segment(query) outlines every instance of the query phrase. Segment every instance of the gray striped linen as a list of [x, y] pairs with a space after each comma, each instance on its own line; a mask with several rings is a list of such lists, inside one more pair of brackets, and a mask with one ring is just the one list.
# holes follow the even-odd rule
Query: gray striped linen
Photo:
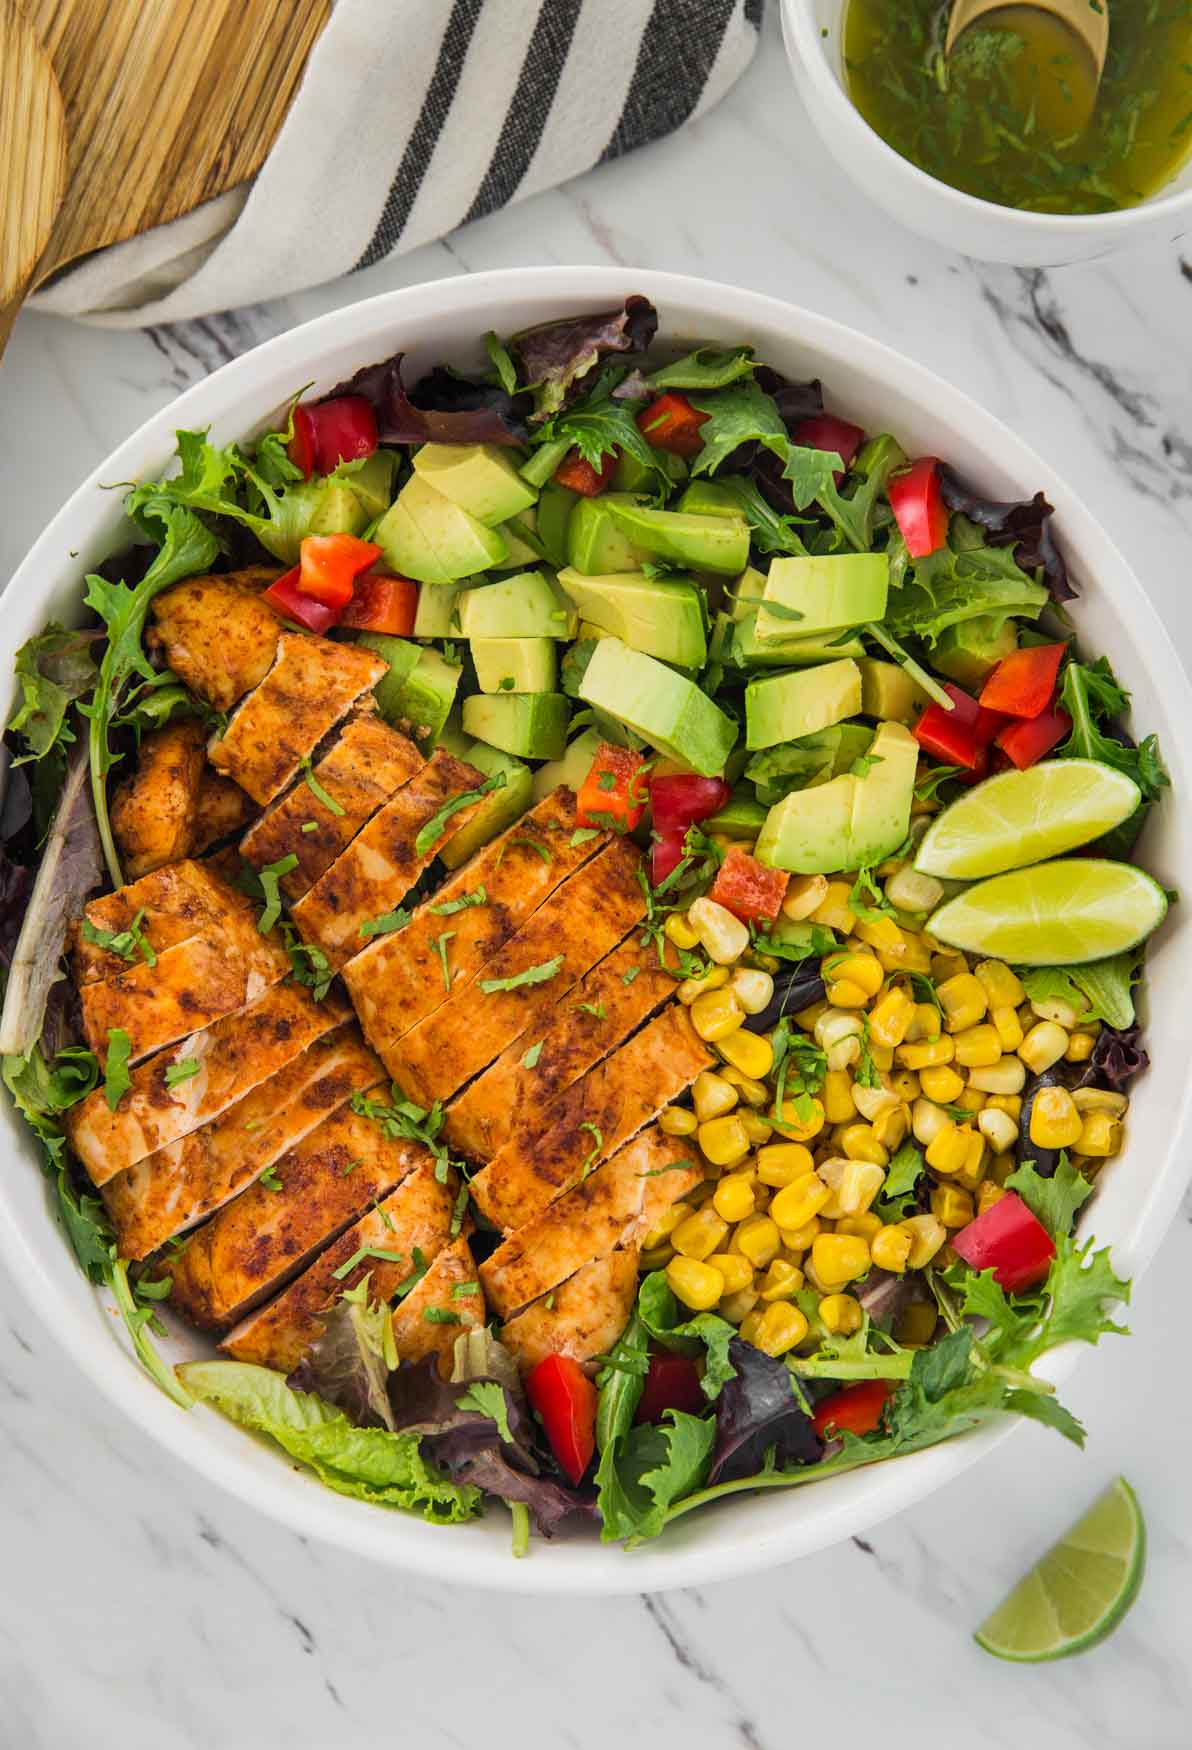
[[755, 51], [764, 0], [338, 0], [273, 150], [255, 181], [156, 231], [97, 254], [38, 294], [35, 307], [108, 326], [139, 326], [181, 320], [285, 294], [379, 262], [671, 133], [716, 104], [744, 70]]

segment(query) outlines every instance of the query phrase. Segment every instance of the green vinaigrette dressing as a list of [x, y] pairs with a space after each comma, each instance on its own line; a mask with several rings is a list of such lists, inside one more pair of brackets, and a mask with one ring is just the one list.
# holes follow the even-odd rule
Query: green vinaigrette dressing
[[1013, 3], [999, 8], [965, 33], [948, 60], [942, 50], [950, 5], [942, 0], [849, 0], [843, 43], [848, 93], [865, 120], [900, 154], [936, 178], [976, 197], [1010, 207], [1046, 213], [1099, 213], [1136, 205], [1160, 189], [1180, 168], [1192, 148], [1192, 0], [1112, 0], [1108, 57], [1099, 92], [1089, 50], [1060, 19], [1035, 7]]

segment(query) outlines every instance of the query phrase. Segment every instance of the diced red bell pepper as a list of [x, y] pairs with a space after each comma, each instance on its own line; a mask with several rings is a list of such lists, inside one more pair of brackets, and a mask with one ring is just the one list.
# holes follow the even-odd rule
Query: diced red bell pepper
[[651, 863], [651, 883], [657, 889], [683, 860], [685, 854], [684, 845], [686, 833], [686, 828], [675, 828], [654, 836], [650, 847]]
[[288, 454], [307, 479], [313, 473], [328, 474], [341, 462], [367, 458], [378, 448], [378, 433], [374, 411], [368, 400], [361, 396], [342, 396], [327, 401], [298, 405], [293, 412], [293, 435]]
[[812, 1419], [816, 1433], [823, 1439], [846, 1432], [862, 1437], [878, 1428], [884, 1405], [895, 1389], [887, 1380], [862, 1381], [844, 1388], [823, 1399], [815, 1406]]
[[968, 694], [952, 683], [945, 683], [944, 689], [954, 703], [951, 711], [933, 702], [926, 708], [913, 732], [925, 752], [944, 763], [963, 767], [971, 773], [984, 765], [983, 754], [1005, 721], [1000, 714], [987, 710]]
[[695, 1363], [689, 1358], [664, 1351], [651, 1354], [641, 1398], [633, 1420], [637, 1423], [657, 1423], [668, 1408], [694, 1415], [707, 1406]]
[[980, 695], [981, 706], [1018, 718], [1032, 719], [1040, 715], [1052, 701], [1058, 672], [1066, 650], [1064, 643], [1024, 647], [1010, 653], [997, 664], [987, 679]]
[[418, 597], [418, 584], [402, 577], [369, 571], [356, 578], [352, 597], [341, 614], [340, 624], [346, 628], [407, 637], [414, 631]]
[[684, 394], [667, 391], [637, 415], [637, 426], [651, 446], [686, 459], [695, 457], [704, 446], [700, 428], [711, 416], [696, 409]]
[[1071, 733], [1072, 720], [1069, 714], [1059, 706], [1053, 706], [1035, 717], [1012, 722], [1002, 729], [996, 739], [996, 747], [1019, 769], [1026, 769], [1042, 758]]
[[587, 497], [596, 496], [608, 486], [616, 465], [617, 457], [614, 452], [604, 456], [599, 471], [586, 461], [577, 449], [573, 449], [564, 459], [553, 476], [553, 483]]
[[748, 853], [735, 846], [728, 850], [714, 880], [709, 897], [746, 922], [758, 919], [772, 920], [778, 916], [789, 884], [789, 873], [764, 864]]
[[526, 1391], [530, 1404], [541, 1418], [553, 1452], [561, 1468], [574, 1486], [581, 1482], [595, 1451], [596, 1388], [574, 1358], [553, 1353], [534, 1366], [526, 1381]]
[[[796, 445], [840, 455], [844, 473], [850, 468], [864, 441], [864, 431], [858, 426], [827, 413], [808, 418], [798, 423], [791, 434]], [[837, 486], [843, 478], [843, 472], [836, 472], [834, 477]]]
[[910, 557], [916, 559], [926, 557], [945, 545], [947, 537], [949, 516], [941, 493], [938, 459], [926, 457], [915, 461], [909, 468], [891, 478], [887, 486], [887, 496]]
[[300, 568], [296, 566], [276, 580], [263, 594], [262, 598], [278, 615], [299, 625], [317, 635], [323, 635], [338, 622], [337, 610], [302, 592], [298, 586]]
[[1056, 1250], [1052, 1237], [1017, 1193], [1009, 1191], [972, 1222], [951, 1236], [951, 1244], [958, 1255], [978, 1273], [992, 1268], [997, 1284], [1007, 1293], [1014, 1293], [1034, 1285], [1046, 1277]]
[[312, 409], [306, 405], [296, 405], [293, 410], [291, 420], [293, 434], [288, 447], [289, 460], [301, 470], [304, 479], [309, 479], [315, 470], [316, 444], [316, 429]]
[[344, 533], [304, 537], [300, 546], [299, 589], [337, 611], [343, 609], [352, 599], [355, 581], [380, 555], [381, 549], [374, 544]]
[[640, 822], [649, 796], [644, 777], [639, 776], [648, 762], [643, 755], [609, 743], [601, 743], [588, 773], [579, 791], [576, 819], [580, 827], [602, 827], [625, 833], [631, 832]]
[[723, 779], [684, 774], [671, 774], [653, 778], [648, 786], [655, 830], [663, 835], [673, 831], [684, 833], [689, 826], [704, 821], [726, 806], [731, 797], [731, 788]]

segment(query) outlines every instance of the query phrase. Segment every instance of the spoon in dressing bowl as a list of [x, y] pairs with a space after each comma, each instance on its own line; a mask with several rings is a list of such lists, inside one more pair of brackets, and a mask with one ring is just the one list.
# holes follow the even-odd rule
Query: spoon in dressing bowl
[[951, 57], [961, 36], [975, 24], [994, 12], [1038, 11], [1047, 13], [1066, 26], [1086, 47], [1093, 59], [1096, 86], [1099, 86], [1104, 69], [1109, 39], [1109, 0], [953, 0], [944, 46], [945, 57]]

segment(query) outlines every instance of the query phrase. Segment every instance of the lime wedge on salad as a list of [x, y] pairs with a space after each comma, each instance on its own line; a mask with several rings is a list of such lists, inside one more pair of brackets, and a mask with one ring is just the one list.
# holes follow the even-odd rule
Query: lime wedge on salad
[[941, 906], [930, 917], [926, 927], [939, 941], [962, 950], [1027, 965], [1061, 965], [1106, 958], [1137, 944], [1157, 927], [1168, 909], [1165, 891], [1154, 879], [1135, 866], [1102, 859], [1065, 858], [1002, 874], [978, 883]]
[[921, 872], [943, 879], [975, 880], [1057, 856], [1099, 837], [1132, 815], [1142, 802], [1140, 787], [1126, 774], [1097, 760], [1059, 759], [990, 777], [944, 809], [933, 822], [922, 841], [914, 866]]
[[1041, 1662], [1074, 1655], [1093, 1647], [1108, 1636], [1126, 1614], [1137, 1594], [1145, 1567], [1145, 1526], [1137, 1500], [1126, 1480], [1119, 1478], [1103, 1493], [1084, 1517], [1051, 1549], [977, 1630], [974, 1638], [982, 1648], [1000, 1658], [1020, 1662]]

